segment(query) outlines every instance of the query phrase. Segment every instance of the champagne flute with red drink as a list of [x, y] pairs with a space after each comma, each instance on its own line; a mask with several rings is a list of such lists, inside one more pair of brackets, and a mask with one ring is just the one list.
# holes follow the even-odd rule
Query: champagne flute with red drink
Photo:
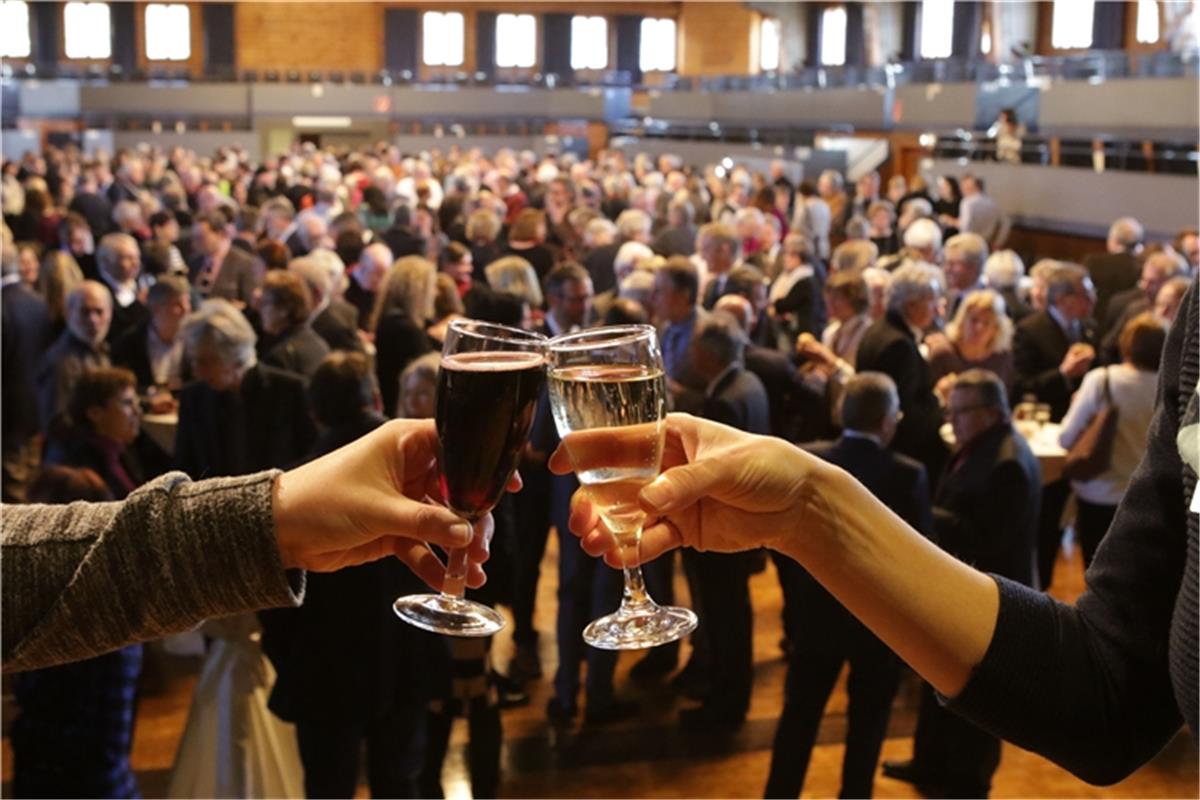
[[[439, 440], [438, 464], [441, 490], [446, 505], [473, 527], [498, 503], [517, 465], [522, 450], [528, 440], [537, 402], [545, 380], [545, 337], [539, 334], [475, 320], [459, 319], [450, 324], [443, 350], [437, 396], [436, 426]], [[410, 624], [429, 631], [456, 636], [480, 637], [494, 634], [505, 626], [504, 617], [492, 608], [464, 598], [468, 563], [466, 547], [448, 551], [446, 576], [442, 593], [402, 596], [394, 602], [395, 613]]]

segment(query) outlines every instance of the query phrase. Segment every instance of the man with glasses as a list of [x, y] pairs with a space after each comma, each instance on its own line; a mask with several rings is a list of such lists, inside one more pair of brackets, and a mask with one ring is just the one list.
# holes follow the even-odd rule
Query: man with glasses
[[[939, 546], [974, 568], [1033, 586], [1036, 580], [1035, 547], [1039, 516], [1041, 477], [1039, 464], [1026, 442], [1011, 425], [1007, 395], [1002, 381], [993, 372], [969, 369], [957, 378], [944, 411], [955, 435], [956, 449], [935, 497], [934, 523]], [[911, 762], [883, 762], [884, 775], [914, 783], [926, 796], [986, 798], [1001, 755], [1001, 740], [942, 707], [930, 686], [924, 685]]]

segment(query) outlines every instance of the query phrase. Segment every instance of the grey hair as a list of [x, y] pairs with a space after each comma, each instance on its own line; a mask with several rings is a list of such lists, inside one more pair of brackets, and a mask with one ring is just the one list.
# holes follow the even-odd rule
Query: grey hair
[[253, 366], [257, 361], [255, 346], [258, 339], [253, 328], [242, 313], [226, 299], [215, 298], [204, 301], [199, 308], [185, 319], [181, 333], [186, 351], [191, 358], [202, 348], [211, 348], [221, 361], [244, 368]]
[[137, 250], [137, 241], [133, 236], [123, 233], [115, 232], [103, 236], [97, 246], [95, 257], [97, 267], [104, 272], [111, 274], [110, 269], [118, 261], [117, 248], [120, 243], [132, 244]]
[[1007, 391], [1003, 382], [995, 372], [978, 368], [968, 370], [958, 375], [952, 390], [972, 390], [976, 392], [978, 403], [998, 411], [1005, 420], [1009, 418], [1010, 410]]
[[713, 355], [722, 366], [726, 366], [742, 359], [745, 345], [745, 336], [736, 319], [729, 313], [722, 311], [715, 311], [698, 324], [692, 339], [694, 345], [703, 349]]
[[988, 286], [998, 289], [1016, 288], [1025, 272], [1025, 266], [1019, 255], [1014, 250], [1001, 250], [990, 255], [985, 262], [984, 271], [985, 279]]
[[839, 171], [832, 169], [827, 169], [821, 173], [818, 179], [826, 179], [832, 184], [835, 189], [840, 191], [844, 185], [843, 175]]
[[887, 306], [889, 310], [901, 311], [910, 301], [938, 295], [941, 290], [943, 279], [941, 271], [926, 262], [909, 262], [893, 272], [887, 292]]
[[963, 232], [952, 237], [945, 242], [943, 251], [944, 257], [948, 259], [951, 253], [957, 253], [960, 258], [975, 269], [977, 273], [981, 272], [985, 261], [988, 257], [988, 248], [987, 243], [980, 235], [970, 232]]
[[1144, 229], [1142, 225], [1135, 217], [1122, 217], [1113, 222], [1108, 233], [1108, 241], [1118, 245], [1129, 252], [1142, 243], [1144, 236]]
[[904, 246], [915, 249], [922, 250], [931, 249], [936, 252], [942, 246], [942, 235], [939, 226], [932, 219], [922, 218], [912, 222], [904, 232], [903, 241]]
[[1047, 274], [1047, 304], [1054, 307], [1061, 298], [1076, 294], [1079, 290], [1081, 285], [1088, 276], [1088, 271], [1081, 265], [1069, 262], [1060, 262]]
[[601, 216], [588, 222], [583, 233], [583, 241], [587, 246], [594, 247], [610, 243], [615, 239], [617, 232], [617, 226], [611, 221]]
[[485, 273], [489, 286], [496, 291], [515, 295], [529, 303], [531, 307], [540, 307], [544, 301], [543, 293], [534, 268], [527, 260], [518, 256], [508, 256], [497, 259], [485, 267]]
[[637, 241], [626, 241], [618, 250], [614, 259], [613, 266], [614, 274], [619, 282], [636, 268], [640, 263], [653, 257], [655, 252], [648, 246]]
[[655, 280], [655, 276], [653, 271], [642, 269], [636, 269], [620, 282], [618, 296], [636, 301], [644, 307], [648, 307]]
[[652, 225], [652, 219], [646, 212], [635, 208], [631, 208], [621, 212], [616, 221], [617, 233], [627, 239], [632, 239], [640, 235], [649, 235]]
[[345, 267], [341, 259], [333, 251], [318, 247], [305, 256], [291, 260], [288, 265], [288, 271], [298, 274], [322, 298], [327, 299], [338, 293], [344, 279]]
[[862, 270], [873, 266], [878, 258], [878, 247], [875, 243], [865, 239], [849, 240], [840, 244], [834, 249], [830, 261], [830, 271], [834, 272]]
[[879, 432], [888, 418], [895, 415], [899, 409], [899, 400], [897, 387], [893, 379], [885, 373], [867, 371], [854, 374], [846, 383], [840, 406], [840, 418], [844, 428], [869, 433]]

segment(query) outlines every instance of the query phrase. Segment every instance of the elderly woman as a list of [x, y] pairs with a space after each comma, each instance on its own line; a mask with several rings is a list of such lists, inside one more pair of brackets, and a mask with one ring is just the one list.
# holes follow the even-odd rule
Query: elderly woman
[[503, 254], [502, 248], [497, 240], [501, 232], [502, 226], [501, 218], [492, 210], [485, 208], [478, 208], [468, 216], [465, 228], [466, 237], [470, 243], [474, 275], [474, 280], [481, 282], [485, 281], [484, 268]]
[[813, 250], [807, 236], [793, 233], [786, 237], [783, 243], [782, 271], [771, 285], [768, 295], [768, 308], [777, 325], [782, 345], [789, 351], [801, 333], [817, 334], [824, 322], [824, 315], [820, 306], [821, 280], [814, 266], [815, 262]]
[[543, 308], [544, 298], [537, 275], [532, 265], [522, 257], [508, 256], [494, 262], [486, 268], [487, 283], [494, 291], [515, 295], [534, 308]]
[[306, 281], [293, 271], [277, 271], [268, 272], [263, 281], [259, 303], [263, 334], [257, 349], [262, 363], [292, 372], [308, 380], [331, 349], [311, 327], [309, 320], [312, 310], [312, 295]]
[[947, 397], [957, 374], [976, 368], [992, 371], [1001, 379], [1010, 395], [1015, 381], [1012, 349], [1013, 323], [1006, 313], [1004, 298], [991, 288], [972, 292], [959, 304], [955, 317], [946, 325], [945, 336], [932, 335], [927, 339], [929, 368], [939, 394]]
[[1071, 481], [1077, 502], [1076, 530], [1086, 568], [1109, 527], [1134, 471], [1145, 453], [1147, 432], [1154, 413], [1159, 366], [1166, 335], [1166, 326], [1149, 311], [1130, 320], [1121, 331], [1119, 342], [1121, 363], [1092, 370], [1085, 377], [1062, 422], [1059, 443], [1068, 449], [1078, 441], [1096, 414], [1108, 403], [1119, 412], [1110, 466], [1103, 473], [1087, 481]]
[[1016, 323], [1032, 312], [1031, 308], [1022, 301], [1019, 293], [1022, 280], [1025, 274], [1024, 262], [1014, 250], [1002, 250], [991, 254], [984, 264], [983, 274], [986, 285], [999, 293], [1004, 299], [1008, 315]]
[[123, 499], [144, 481], [143, 470], [131, 446], [139, 434], [141, 416], [135, 375], [127, 369], [103, 367], [85, 372], [74, 386], [68, 402], [69, 425], [53, 434], [47, 450], [46, 463], [50, 464], [91, 469], [101, 477], [114, 499]]
[[398, 396], [400, 374], [410, 361], [432, 349], [426, 329], [435, 315], [436, 278], [437, 270], [433, 263], [419, 256], [405, 256], [394, 263], [378, 293], [370, 327], [375, 336], [376, 352], [376, 370], [385, 414], [394, 415]]
[[878, 200], [871, 203], [867, 210], [866, 217], [869, 227], [868, 239], [877, 246], [880, 255], [890, 255], [896, 253], [899, 248], [895, 227], [896, 219], [895, 207], [889, 202], [885, 200]]

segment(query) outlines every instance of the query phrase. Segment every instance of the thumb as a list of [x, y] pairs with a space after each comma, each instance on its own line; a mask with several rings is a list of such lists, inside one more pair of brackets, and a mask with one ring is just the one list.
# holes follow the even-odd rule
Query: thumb
[[388, 510], [386, 523], [380, 526], [380, 533], [388, 533], [452, 548], [465, 546], [471, 542], [472, 528], [468, 523], [448, 509], [428, 503], [420, 502], [407, 498], [401, 498], [393, 501]]
[[675, 467], [664, 472], [640, 492], [639, 500], [643, 510], [652, 515], [664, 515], [691, 506], [711, 493], [713, 489], [729, 477], [721, 475], [721, 469], [715, 461], [702, 461], [696, 463]]

